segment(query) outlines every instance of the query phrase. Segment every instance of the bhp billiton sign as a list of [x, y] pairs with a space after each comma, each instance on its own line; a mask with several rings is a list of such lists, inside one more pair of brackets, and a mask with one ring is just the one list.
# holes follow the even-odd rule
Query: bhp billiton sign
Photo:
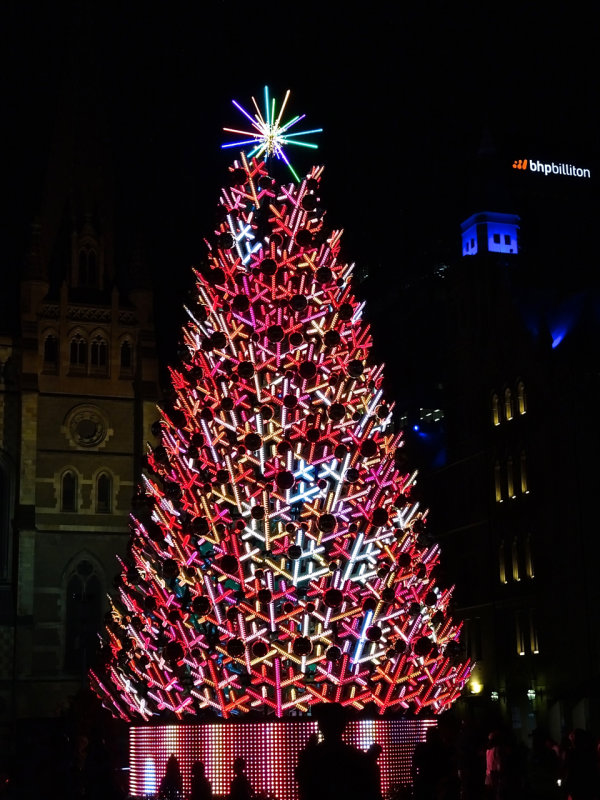
[[549, 163], [525, 159], [519, 159], [514, 161], [512, 165], [513, 169], [524, 170], [528, 170], [532, 172], [539, 172], [547, 176], [551, 174], [556, 175], [562, 175], [587, 178], [591, 178], [590, 170], [586, 168], [581, 168], [568, 164], [561, 163], [557, 164], [553, 162]]

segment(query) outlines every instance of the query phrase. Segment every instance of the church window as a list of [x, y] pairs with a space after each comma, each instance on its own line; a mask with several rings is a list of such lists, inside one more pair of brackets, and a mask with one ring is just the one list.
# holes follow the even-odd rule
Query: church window
[[508, 498], [514, 498], [515, 496], [514, 486], [513, 465], [513, 459], [509, 456], [507, 460], [506, 468], [507, 478], [507, 492]]
[[91, 562], [86, 559], [81, 559], [69, 576], [66, 584], [65, 653], [64, 667], [66, 672], [85, 676], [97, 647], [97, 636], [102, 620], [102, 589], [100, 577]]
[[112, 505], [112, 481], [110, 476], [106, 473], [102, 473], [97, 477], [96, 494], [96, 511], [99, 513], [110, 513]]
[[58, 339], [53, 333], [46, 336], [44, 343], [44, 367], [45, 369], [56, 367], [58, 360]]
[[527, 410], [527, 406], [525, 389], [523, 381], [519, 381], [517, 385], [517, 399], [518, 413], [523, 416]]
[[128, 340], [124, 340], [121, 344], [120, 353], [120, 365], [122, 370], [126, 371], [131, 370], [132, 366], [132, 349], [131, 344]]
[[70, 346], [70, 363], [72, 367], [77, 367], [81, 368], [86, 366], [87, 362], [87, 341], [78, 333], [71, 339]]
[[505, 547], [504, 540], [502, 540], [499, 547], [499, 577], [502, 584], [507, 584], [506, 572]]
[[526, 453], [522, 450], [520, 458], [520, 483], [521, 493], [528, 494], [529, 490], [528, 488], [527, 469]]
[[504, 396], [505, 417], [507, 421], [513, 419], [513, 409], [512, 394], [510, 389], [506, 388]]
[[94, 371], [104, 371], [107, 369], [108, 361], [108, 346], [106, 340], [99, 334], [92, 339], [90, 350], [90, 362], [91, 366]]
[[495, 392], [492, 396], [492, 421], [494, 426], [500, 425], [500, 404], [498, 396]]
[[497, 460], [494, 466], [494, 480], [495, 498], [496, 502], [502, 502], [502, 494], [501, 473], [501, 469], [499, 461]]
[[77, 511], [77, 478], [75, 474], [72, 470], [68, 470], [62, 475], [61, 486], [61, 511]]

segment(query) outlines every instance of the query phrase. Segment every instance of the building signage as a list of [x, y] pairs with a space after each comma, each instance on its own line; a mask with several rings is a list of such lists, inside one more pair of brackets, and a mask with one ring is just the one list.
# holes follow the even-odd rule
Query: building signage
[[562, 175], [576, 177], [591, 178], [590, 169], [577, 167], [570, 164], [550, 162], [550, 163], [537, 160], [527, 159], [519, 159], [514, 161], [512, 165], [513, 169], [525, 170], [542, 173], [546, 176], [551, 175]]

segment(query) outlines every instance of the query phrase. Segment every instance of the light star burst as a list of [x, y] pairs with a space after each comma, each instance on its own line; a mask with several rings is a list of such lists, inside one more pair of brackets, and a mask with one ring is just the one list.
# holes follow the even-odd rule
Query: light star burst
[[264, 93], [264, 113], [262, 113], [255, 98], [251, 97], [256, 112], [254, 117], [236, 101], [232, 100], [233, 105], [250, 121], [253, 130], [243, 130], [228, 128], [223, 128], [224, 132], [238, 134], [248, 137], [240, 141], [222, 144], [222, 148], [243, 147], [250, 145], [252, 149], [248, 153], [249, 157], [274, 156], [286, 163], [296, 181], [301, 180], [292, 166], [284, 150], [284, 146], [294, 145], [317, 150], [318, 145], [304, 141], [299, 141], [300, 137], [322, 132], [322, 128], [300, 131], [289, 133], [290, 129], [305, 118], [305, 114], [296, 116], [283, 123], [282, 119], [290, 94], [288, 89], [278, 112], [275, 98], [269, 98], [269, 88], [265, 86]]

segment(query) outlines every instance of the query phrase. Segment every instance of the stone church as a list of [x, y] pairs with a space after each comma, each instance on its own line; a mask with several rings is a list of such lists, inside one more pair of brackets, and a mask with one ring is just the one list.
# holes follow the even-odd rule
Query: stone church
[[141, 255], [141, 248], [123, 235], [115, 245], [114, 196], [105, 144], [96, 126], [89, 126], [89, 109], [80, 106], [60, 112], [40, 215], [32, 230], [30, 249], [20, 274], [15, 326], [0, 322], [0, 721], [4, 742], [18, 719], [56, 716], [83, 683], [96, 647], [97, 635], [107, 608], [106, 595], [118, 570], [116, 555], [124, 551], [129, 535], [128, 518], [147, 442], [154, 443], [151, 428], [157, 414], [158, 383], [152, 288]]

